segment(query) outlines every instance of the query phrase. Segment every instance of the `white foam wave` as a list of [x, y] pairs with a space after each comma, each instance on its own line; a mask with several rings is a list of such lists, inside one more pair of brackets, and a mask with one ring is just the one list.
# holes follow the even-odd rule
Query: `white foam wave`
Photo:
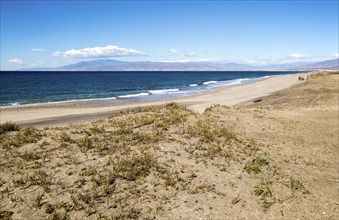
[[193, 87], [198, 86], [198, 84], [191, 84], [188, 86]]
[[49, 102], [47, 102], [53, 104], [58, 103], [65, 103], [80, 102], [94, 101], [107, 100], [114, 100], [118, 98], [114, 97], [109, 97], [107, 98], [97, 98], [83, 99], [79, 99], [67, 100], [63, 101]]
[[217, 83], [219, 81], [208, 81], [203, 83], [204, 85], [213, 84]]
[[23, 106], [28, 106], [26, 107], [33, 106], [48, 105], [59, 104], [70, 103], [87, 102], [93, 101], [110, 100], [114, 100], [118, 98], [114, 97], [109, 97], [107, 98], [99, 98], [81, 99], [76, 99], [60, 101], [50, 101], [38, 103], [18, 103], [20, 102], [11, 103], [10, 105], [6, 106], [1, 106], [0, 108], [4, 108], [3, 109], [7, 108], [11, 108]]
[[237, 85], [242, 84], [245, 80], [246, 82], [247, 78], [245, 79], [240, 79], [232, 80], [225, 82], [224, 86], [225, 85]]
[[147, 96], [150, 94], [148, 93], [139, 93], [135, 94], [130, 94], [126, 95], [118, 96], [118, 98], [130, 98], [143, 96]]
[[149, 90], [148, 93], [153, 94], [169, 94], [179, 91], [179, 89], [163, 89], [161, 90]]
[[218, 82], [208, 86], [210, 87], [208, 88], [214, 88], [224, 86], [229, 86], [242, 84], [248, 82], [255, 81], [255, 79], [245, 78], [240, 78], [238, 79], [223, 81]]

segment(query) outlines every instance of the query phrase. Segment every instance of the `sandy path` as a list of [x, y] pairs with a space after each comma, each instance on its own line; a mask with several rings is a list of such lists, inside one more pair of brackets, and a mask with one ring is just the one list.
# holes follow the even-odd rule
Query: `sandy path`
[[78, 123], [98, 119], [118, 112], [130, 108], [162, 105], [166, 103], [174, 101], [187, 106], [195, 111], [202, 112], [209, 106], [214, 104], [227, 105], [231, 106], [276, 92], [302, 82], [304, 81], [298, 81], [298, 76], [308, 74], [289, 74], [291, 75], [276, 76], [252, 83], [240, 85], [219, 88], [207, 93], [202, 94], [157, 101], [151, 101], [128, 104], [106, 106], [98, 105], [51, 105], [28, 107], [9, 108], [0, 110], [0, 123], [11, 121], [23, 125], [34, 125], [39, 127], [44, 126], [62, 126], [71, 123]]

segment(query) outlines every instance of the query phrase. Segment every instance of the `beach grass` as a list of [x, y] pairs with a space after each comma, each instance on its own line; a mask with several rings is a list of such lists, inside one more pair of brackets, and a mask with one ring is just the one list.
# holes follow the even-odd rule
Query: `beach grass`
[[[161, 203], [179, 193], [190, 194], [198, 194], [211, 193], [220, 196], [224, 195], [223, 189], [207, 179], [196, 175], [199, 171], [201, 164], [205, 167], [213, 166], [221, 172], [227, 172], [230, 163], [243, 164], [242, 160], [248, 161], [243, 169], [250, 174], [261, 174], [263, 167], [268, 166], [268, 161], [257, 156], [258, 150], [246, 151], [253, 145], [257, 148], [256, 144], [236, 134], [233, 128], [225, 123], [221, 123], [210, 114], [198, 114], [191, 111], [174, 103], [170, 103], [163, 107], [160, 107], [127, 111], [118, 116], [113, 116], [108, 119], [74, 127], [70, 126], [60, 129], [50, 129], [46, 131], [30, 128], [25, 128], [10, 134], [6, 133], [1, 134], [3, 152], [7, 155], [2, 166], [2, 171], [4, 175], [4, 185], [0, 188], [10, 190], [2, 192], [2, 197], [6, 202], [9, 198], [24, 210], [31, 206], [38, 210], [40, 214], [52, 219], [61, 219], [82, 214], [88, 217], [94, 215], [116, 219], [141, 217], [154, 218], [162, 209]], [[254, 188], [255, 195], [262, 197], [272, 197], [272, 193], [268, 185], [259, 184]], [[301, 182], [295, 181], [290, 184], [294, 191], [303, 188]], [[144, 202], [149, 203], [149, 213], [145, 212]], [[18, 198], [11, 197], [11, 192], [18, 192]], [[8, 184], [9, 179], [13, 179], [13, 184]], [[9, 169], [14, 175], [8, 175]], [[38, 193], [29, 193], [32, 189]], [[158, 199], [149, 199], [152, 195]], [[211, 107], [209, 112], [214, 111]]]

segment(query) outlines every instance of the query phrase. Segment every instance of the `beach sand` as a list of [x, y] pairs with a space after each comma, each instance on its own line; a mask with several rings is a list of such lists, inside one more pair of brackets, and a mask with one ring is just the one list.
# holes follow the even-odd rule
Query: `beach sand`
[[4, 108], [0, 110], [0, 123], [11, 121], [24, 126], [28, 126], [33, 125], [37, 127], [52, 126], [65, 126], [65, 125], [96, 120], [114, 114], [118, 113], [123, 110], [139, 107], [159, 106], [171, 102], [175, 102], [188, 107], [193, 110], [201, 113], [208, 107], [215, 104], [226, 105], [231, 106], [260, 97], [267, 95], [280, 90], [288, 88], [296, 84], [304, 82], [298, 80], [298, 76], [302, 76], [306, 78], [306, 74], [289, 74], [291, 75], [276, 76], [252, 83], [219, 88], [207, 93], [164, 100], [156, 101], [147, 101], [128, 104], [117, 105], [83, 104], [69, 104], [45, 105], [26, 107]]
[[[214, 105], [200, 113], [173, 103], [158, 107], [134, 109], [92, 122], [61, 127], [37, 129], [27, 128], [16, 131], [4, 131], [0, 136], [0, 219], [192, 219], [339, 219], [338, 173], [339, 147], [339, 72], [313, 75], [305, 82], [268, 95], [267, 82], [282, 86], [273, 78], [252, 84], [223, 89], [191, 98], [190, 108], [200, 111], [206, 107], [203, 98], [211, 104], [223, 101], [230, 105], [237, 103], [226, 101], [230, 91], [236, 96], [241, 89], [254, 92], [253, 86], [267, 89], [260, 102], [247, 101], [233, 106]], [[210, 100], [213, 93], [225, 94], [225, 99]], [[241, 100], [256, 98], [251, 96], [237, 97]], [[112, 107], [99, 107], [104, 112]], [[176, 99], [184, 103], [186, 98]], [[297, 83], [295, 74], [291, 79]], [[47, 107], [48, 111], [58, 109]]]

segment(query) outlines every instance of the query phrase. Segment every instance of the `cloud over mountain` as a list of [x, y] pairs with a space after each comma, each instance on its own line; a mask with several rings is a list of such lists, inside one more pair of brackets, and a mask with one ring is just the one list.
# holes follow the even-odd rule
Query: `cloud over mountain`
[[177, 49], [171, 48], [167, 51], [172, 55], [178, 55], [178, 52], [175, 50]]
[[291, 58], [296, 58], [296, 59], [300, 58], [304, 58], [305, 56], [305, 55], [297, 53], [291, 53], [293, 54], [289, 54], [288, 57]]
[[186, 51], [185, 56], [190, 57], [194, 57], [198, 55], [194, 52], [187, 52]]
[[68, 57], [81, 58], [97, 58], [112, 57], [116, 57], [137, 56], [144, 56], [147, 54], [146, 53], [132, 49], [125, 48], [121, 48], [115, 45], [108, 45], [104, 47], [99, 47], [85, 48], [77, 50], [78, 49], [73, 49], [65, 51], [57, 51], [52, 54], [54, 56]]
[[23, 64], [23, 60], [22, 59], [14, 58], [16, 59], [12, 59], [8, 60], [8, 63], [19, 65], [22, 65]]

